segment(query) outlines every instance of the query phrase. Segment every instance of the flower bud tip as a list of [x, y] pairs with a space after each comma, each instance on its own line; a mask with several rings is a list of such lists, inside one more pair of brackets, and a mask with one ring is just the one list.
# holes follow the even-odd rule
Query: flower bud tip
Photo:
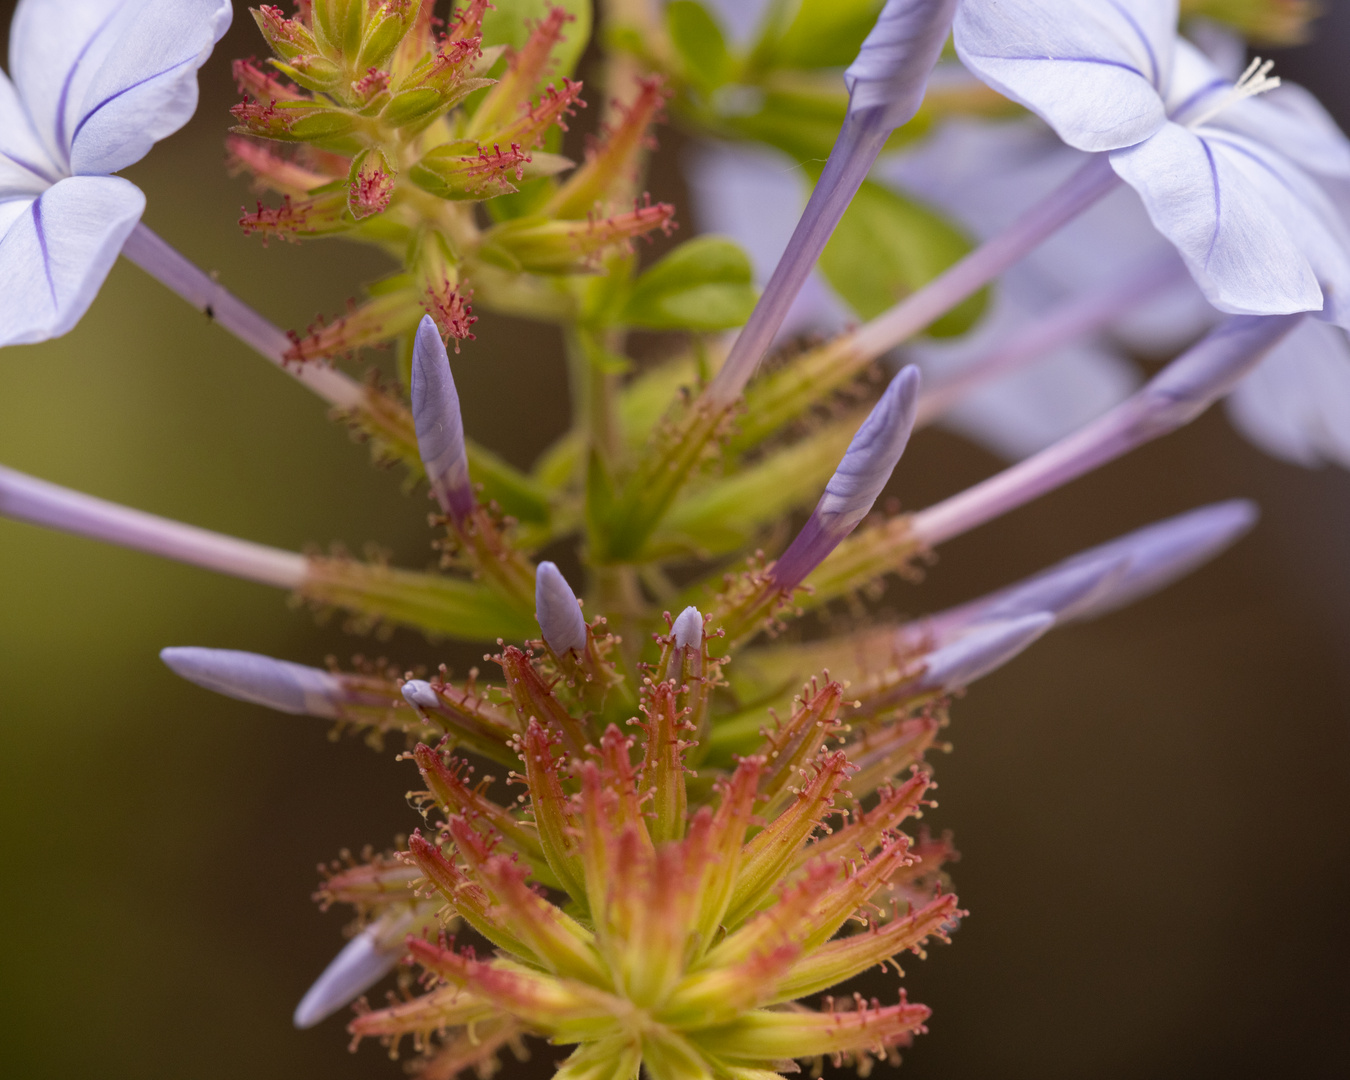
[[205, 688], [227, 696], [292, 714], [306, 714], [328, 718], [337, 717], [342, 688], [340, 680], [329, 672], [249, 652], [195, 647], [170, 647], [162, 650], [160, 656], [164, 663], [178, 675]]
[[563, 576], [554, 563], [545, 560], [539, 564], [536, 571], [536, 617], [547, 645], [555, 654], [560, 655], [570, 650], [584, 651], [587, 640], [587, 628], [578, 600]]
[[697, 647], [701, 645], [703, 637], [703, 615], [695, 606], [688, 606], [676, 618], [673, 625], [674, 644], [679, 648]]
[[294, 1027], [304, 1030], [315, 1026], [351, 1001], [391, 971], [405, 952], [401, 941], [393, 948], [380, 944], [376, 925], [371, 925], [357, 935], [341, 950], [302, 998], [293, 1015]]
[[402, 693], [406, 701], [412, 706], [425, 709], [438, 707], [439, 698], [435, 691], [427, 681], [421, 680], [409, 680], [402, 688]]

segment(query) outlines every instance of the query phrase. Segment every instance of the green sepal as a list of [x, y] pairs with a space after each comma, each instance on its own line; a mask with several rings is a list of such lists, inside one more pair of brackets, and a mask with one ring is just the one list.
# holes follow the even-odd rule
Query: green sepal
[[533, 619], [510, 603], [495, 590], [461, 578], [414, 572], [342, 558], [312, 560], [309, 574], [299, 590], [303, 597], [322, 606], [337, 606], [354, 612], [358, 628], [390, 623], [416, 628], [434, 637], [442, 636], [461, 640], [492, 641], [498, 638], [523, 639], [538, 631]]
[[355, 70], [364, 72], [372, 68], [383, 68], [400, 44], [411, 24], [410, 17], [414, 17], [414, 5], [390, 3], [382, 6], [366, 28]]
[[273, 59], [269, 62], [275, 69], [301, 86], [309, 90], [320, 93], [332, 91], [342, 83], [344, 76], [343, 70], [330, 60], [316, 54], [306, 54], [293, 57], [289, 62]]
[[731, 240], [718, 236], [701, 236], [681, 244], [638, 277], [617, 317], [619, 324], [647, 329], [675, 329], [711, 331], [733, 328], [744, 324], [753, 309], [758, 295], [752, 284], [752, 265], [747, 255]]

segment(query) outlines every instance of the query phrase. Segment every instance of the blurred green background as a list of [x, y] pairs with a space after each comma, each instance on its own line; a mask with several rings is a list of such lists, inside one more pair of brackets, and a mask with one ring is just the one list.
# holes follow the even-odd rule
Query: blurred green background
[[[964, 856], [954, 875], [970, 917], [952, 944], [908, 965], [910, 994], [935, 1008], [931, 1031], [906, 1056], [906, 1077], [1343, 1076], [1350, 1047], [1350, 570], [1350, 476], [1281, 466], [1247, 447], [1218, 414], [948, 547], [924, 584], [887, 595], [896, 611], [920, 612], [970, 597], [1097, 541], [1203, 502], [1244, 494], [1265, 509], [1257, 532], [1216, 563], [1164, 594], [1096, 623], [1056, 633], [957, 703], [933, 827], [954, 829]], [[299, 1033], [288, 1022], [294, 1003], [340, 945], [341, 913], [319, 914], [310, 900], [317, 862], [410, 829], [410, 769], [352, 739], [330, 743], [323, 724], [226, 701], [175, 678], [156, 659], [165, 644], [245, 648], [312, 663], [356, 653], [466, 668], [480, 650], [428, 643], [402, 631], [386, 642], [348, 637], [265, 588], [0, 520], [0, 1075], [19, 1078], [398, 1077], [376, 1044], [349, 1055], [339, 1020]], [[62, 340], [0, 353], [0, 463], [134, 506], [278, 546], [379, 543], [405, 566], [429, 563], [423, 494], [404, 495], [398, 473], [379, 471], [311, 397], [127, 263], [119, 264], [81, 326]], [[244, 11], [202, 75], [202, 104], [193, 123], [127, 174], [148, 194], [147, 223], [283, 326], [333, 313], [383, 268], [377, 255], [342, 243], [263, 248], [234, 225], [248, 188], [223, 172], [229, 59], [261, 51]], [[523, 465], [563, 426], [566, 385], [555, 332], [487, 317], [456, 364], [469, 433]], [[995, 471], [994, 459], [949, 435], [918, 437], [891, 485], [907, 506], [921, 506]], [[1313, 85], [1350, 122], [1344, 67], [1350, 9], [1337, 4], [1316, 45], [1280, 57], [1280, 72]], [[663, 136], [654, 193], [678, 199], [677, 136]], [[505, 1075], [537, 1074], [554, 1050]]]

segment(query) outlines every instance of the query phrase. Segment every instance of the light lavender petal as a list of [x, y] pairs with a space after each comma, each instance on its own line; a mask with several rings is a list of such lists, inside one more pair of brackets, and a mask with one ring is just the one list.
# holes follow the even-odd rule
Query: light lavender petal
[[1329, 461], [1350, 469], [1350, 343], [1344, 330], [1313, 319], [1307, 319], [1283, 341], [1240, 383], [1227, 402], [1231, 420], [1247, 438], [1269, 454], [1312, 469]]
[[459, 399], [450, 368], [448, 355], [435, 323], [429, 316], [424, 316], [416, 331], [412, 359], [411, 384], [412, 408], [419, 450], [433, 494], [444, 511], [459, 520], [472, 511], [474, 502], [470, 480]]
[[545, 560], [539, 564], [536, 571], [536, 617], [547, 645], [557, 656], [573, 650], [579, 653], [585, 650], [587, 641], [587, 627], [578, 600], [563, 576], [554, 563]]
[[232, 698], [266, 706], [282, 712], [332, 718], [337, 717], [343, 692], [341, 681], [329, 672], [249, 652], [196, 647], [170, 647], [162, 650], [160, 656], [166, 665], [178, 675], [205, 688]]
[[64, 178], [37, 197], [12, 198], [0, 204], [0, 345], [32, 343], [60, 336], [71, 330], [91, 305], [118, 255], [120, 248], [137, 223], [146, 203], [143, 193], [122, 177], [99, 176]]
[[1129, 4], [1100, 0], [964, 0], [953, 23], [957, 54], [965, 65], [990, 86], [1039, 115], [1070, 145], [1085, 151], [1109, 150], [1138, 143], [1159, 129], [1166, 119], [1162, 94], [1170, 80], [1177, 16], [1176, 0], [1135, 0]]

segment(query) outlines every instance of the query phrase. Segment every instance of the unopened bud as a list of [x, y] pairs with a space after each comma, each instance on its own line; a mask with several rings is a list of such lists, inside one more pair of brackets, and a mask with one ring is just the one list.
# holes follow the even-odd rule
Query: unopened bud
[[672, 628], [675, 647], [681, 648], [697, 648], [701, 645], [703, 637], [703, 617], [700, 611], [693, 605], [685, 608], [675, 620]]
[[855, 436], [809, 520], [773, 569], [774, 576], [782, 589], [793, 589], [846, 537], [871, 510], [903, 452], [914, 425], [920, 385], [919, 369], [911, 365], [903, 369], [892, 381]]
[[172, 647], [161, 650], [160, 656], [164, 663], [178, 675], [207, 689], [234, 698], [288, 713], [333, 718], [339, 715], [339, 706], [343, 693], [341, 681], [330, 672], [249, 652], [195, 647]]
[[578, 600], [563, 576], [554, 563], [546, 561], [539, 563], [536, 573], [536, 616], [546, 644], [555, 655], [562, 655], [573, 649], [579, 653], [585, 650], [587, 642], [587, 628]]
[[419, 450], [432, 492], [442, 509], [458, 521], [473, 511], [474, 500], [471, 488], [459, 400], [450, 368], [448, 355], [435, 323], [430, 316], [424, 316], [417, 329], [412, 356], [411, 390], [413, 415]]

